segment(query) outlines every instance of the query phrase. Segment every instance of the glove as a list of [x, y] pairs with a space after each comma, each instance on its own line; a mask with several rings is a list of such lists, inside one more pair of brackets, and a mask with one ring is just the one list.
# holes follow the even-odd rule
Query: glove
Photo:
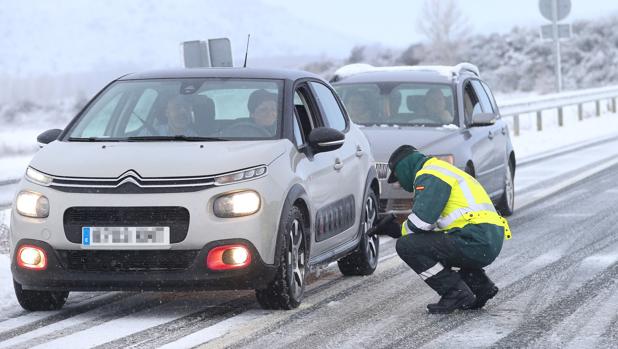
[[378, 220], [378, 221], [374, 227], [370, 229], [367, 233], [369, 237], [376, 235], [386, 235], [396, 239], [397, 238], [401, 237], [401, 226], [396, 220], [397, 217], [393, 214], [388, 214], [390, 215], [385, 216]]

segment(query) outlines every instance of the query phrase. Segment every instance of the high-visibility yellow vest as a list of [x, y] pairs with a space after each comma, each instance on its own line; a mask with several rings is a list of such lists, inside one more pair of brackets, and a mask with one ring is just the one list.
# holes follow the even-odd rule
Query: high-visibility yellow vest
[[[468, 224], [481, 224], [485, 223], [492, 224], [503, 227], [506, 240], [511, 239], [511, 232], [507, 220], [497, 213], [491, 200], [481, 185], [476, 179], [452, 165], [436, 158], [430, 158], [417, 173], [415, 179], [425, 174], [429, 174], [437, 177], [450, 185], [451, 189], [450, 197], [437, 222], [434, 230], [439, 231], [448, 231], [455, 228], [462, 228]], [[403, 224], [403, 236], [407, 233]]]

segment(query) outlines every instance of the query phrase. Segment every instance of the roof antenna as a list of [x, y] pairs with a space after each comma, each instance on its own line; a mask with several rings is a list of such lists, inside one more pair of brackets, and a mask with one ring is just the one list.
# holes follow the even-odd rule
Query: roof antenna
[[250, 38], [250, 34], [248, 34], [246, 48], [245, 56], [244, 61], [243, 68], [246, 68], [247, 66], [247, 61], [248, 53]]

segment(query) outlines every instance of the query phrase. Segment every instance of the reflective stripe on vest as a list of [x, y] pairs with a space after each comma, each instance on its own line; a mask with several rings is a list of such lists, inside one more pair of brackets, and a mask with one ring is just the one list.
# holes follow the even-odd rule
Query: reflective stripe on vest
[[506, 240], [511, 238], [510, 229], [506, 220], [497, 213], [490, 198], [480, 184], [473, 178], [462, 172], [458, 169], [447, 163], [435, 158], [430, 158], [424, 165], [422, 169], [417, 173], [416, 178], [424, 174], [430, 174], [439, 178], [451, 186], [451, 194], [442, 214], [436, 223], [436, 230], [445, 231], [455, 228], [461, 228], [468, 224], [478, 224], [487, 223], [497, 225], [503, 227]]

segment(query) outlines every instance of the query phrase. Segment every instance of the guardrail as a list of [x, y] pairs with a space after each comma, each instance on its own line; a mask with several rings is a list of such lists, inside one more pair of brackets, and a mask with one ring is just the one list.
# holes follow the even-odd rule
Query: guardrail
[[502, 117], [512, 117], [514, 134], [517, 137], [520, 133], [520, 114], [536, 113], [536, 127], [538, 131], [542, 131], [543, 125], [543, 116], [542, 112], [551, 109], [557, 109], [558, 126], [564, 126], [564, 107], [577, 105], [578, 109], [578, 120], [583, 121], [583, 107], [585, 103], [595, 103], [595, 114], [598, 118], [601, 114], [601, 102], [605, 100], [609, 101], [610, 105], [610, 111], [615, 114], [617, 110], [618, 86], [608, 86], [610, 87], [597, 88], [565, 92], [532, 97], [524, 99], [508, 101], [498, 103]]

